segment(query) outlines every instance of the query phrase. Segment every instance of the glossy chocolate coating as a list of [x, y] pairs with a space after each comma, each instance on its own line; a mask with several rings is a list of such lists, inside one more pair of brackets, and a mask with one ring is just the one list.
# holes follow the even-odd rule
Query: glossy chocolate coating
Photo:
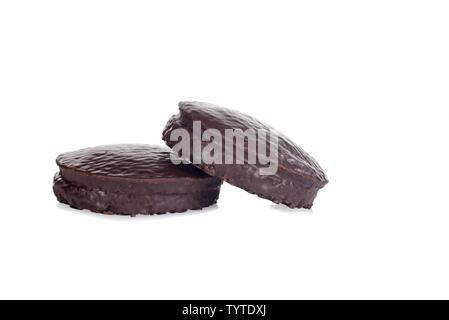
[[[328, 181], [326, 174], [315, 160], [296, 144], [280, 132], [276, 131], [278, 138], [278, 157], [277, 161], [278, 169], [275, 175], [261, 175], [259, 169], [264, 166], [259, 163], [249, 165], [246, 155], [244, 164], [224, 164], [225, 145], [224, 137], [222, 143], [223, 153], [223, 164], [207, 164], [203, 162], [194, 165], [211, 175], [219, 177], [232, 184], [245, 190], [277, 203], [282, 203], [294, 208], [311, 208], [318, 190], [324, 186]], [[243, 130], [252, 129], [274, 130], [273, 128], [252, 117], [240, 112], [202, 102], [179, 102], [180, 113], [170, 118], [163, 132], [163, 139], [171, 148], [178, 142], [169, 140], [172, 131], [178, 128], [186, 129], [192, 138], [193, 132], [193, 121], [201, 121], [201, 128], [202, 132], [207, 129], [217, 129], [225, 137], [225, 129], [239, 129]], [[246, 142], [245, 142], [245, 153], [249, 150]], [[202, 147], [210, 143], [202, 141]], [[193, 156], [188, 160], [193, 161]]]
[[146, 145], [137, 145], [121, 144], [82, 149], [77, 151], [65, 153], [57, 157], [56, 161], [61, 171], [55, 175], [53, 189], [58, 200], [79, 209], [88, 209], [92, 211], [113, 214], [157, 214], [169, 212], [180, 212], [189, 209], [199, 209], [215, 203], [218, 198], [221, 184], [221, 179], [211, 177], [193, 166], [186, 164], [174, 165], [170, 160], [171, 150], [165, 147]]

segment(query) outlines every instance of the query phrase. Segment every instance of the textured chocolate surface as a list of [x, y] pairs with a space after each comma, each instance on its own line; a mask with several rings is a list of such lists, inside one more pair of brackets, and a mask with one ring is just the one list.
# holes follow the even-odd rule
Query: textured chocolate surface
[[56, 161], [61, 171], [55, 175], [53, 187], [55, 195], [60, 202], [66, 203], [75, 208], [110, 214], [125, 214], [129, 215], [144, 214], [157, 214], [169, 212], [180, 212], [190, 209], [199, 209], [215, 203], [218, 199], [221, 183], [220, 179], [209, 176], [193, 166], [186, 164], [174, 165], [170, 160], [171, 151], [165, 147], [146, 145], [110, 145], [84, 149], [59, 155]]
[[[260, 175], [259, 168], [264, 167], [258, 163], [249, 165], [245, 155], [245, 164], [219, 164], [207, 164], [203, 162], [195, 165], [211, 175], [219, 177], [232, 184], [245, 190], [277, 203], [282, 203], [294, 208], [311, 208], [318, 190], [324, 186], [328, 181], [326, 174], [316, 161], [302, 149], [287, 137], [277, 131], [278, 139], [278, 169], [276, 175]], [[240, 112], [201, 102], [180, 102], [179, 107], [180, 113], [170, 118], [163, 132], [163, 140], [172, 148], [178, 141], [170, 141], [170, 133], [177, 128], [187, 129], [192, 137], [193, 133], [193, 121], [201, 121], [201, 128], [202, 132], [207, 129], [218, 129], [224, 138], [226, 129], [253, 129], [274, 130], [274, 129], [252, 117]], [[224, 161], [225, 147], [225, 142], [223, 138], [222, 144]], [[247, 152], [247, 143], [244, 144], [245, 152]], [[209, 143], [202, 141], [203, 147]], [[192, 157], [188, 160], [193, 161]]]

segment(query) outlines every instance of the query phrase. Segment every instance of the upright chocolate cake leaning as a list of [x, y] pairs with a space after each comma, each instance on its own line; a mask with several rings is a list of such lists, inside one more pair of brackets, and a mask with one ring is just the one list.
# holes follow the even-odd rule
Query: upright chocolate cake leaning
[[[173, 147], [179, 142], [171, 140], [171, 133], [178, 129], [186, 130], [194, 140], [195, 136], [193, 126], [195, 121], [201, 122], [199, 142], [203, 148], [211, 143], [217, 143], [215, 140], [211, 142], [201, 138], [205, 131], [209, 129], [217, 130], [223, 138], [217, 145], [222, 149], [223, 158], [221, 163], [206, 163], [202, 157], [198, 163], [193, 158], [193, 151], [188, 159], [196, 166], [209, 174], [220, 178], [249, 192], [277, 203], [282, 203], [293, 208], [311, 208], [319, 189], [329, 182], [324, 171], [314, 159], [300, 147], [288, 138], [271, 127], [248, 115], [237, 111], [202, 102], [179, 102], [179, 113], [170, 118], [163, 132], [163, 139], [169, 147]], [[277, 167], [277, 171], [272, 174], [262, 174], [260, 169], [265, 166], [260, 163], [250, 163], [246, 157], [242, 164], [234, 163], [230, 164], [225, 162], [226, 131], [240, 129], [240, 133], [250, 129], [257, 132], [261, 130], [276, 133], [278, 137], [277, 146], [277, 156], [269, 161]], [[232, 143], [234, 148], [247, 153], [257, 152], [248, 147], [248, 140], [241, 146], [236, 144], [236, 139]]]

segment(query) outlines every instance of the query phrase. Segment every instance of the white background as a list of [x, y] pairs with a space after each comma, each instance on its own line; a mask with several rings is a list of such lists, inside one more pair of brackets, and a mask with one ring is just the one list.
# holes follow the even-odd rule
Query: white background
[[[0, 101], [1, 115], [0, 298], [210, 298], [288, 298], [449, 298], [448, 131], [449, 83], [449, 5], [447, 1], [149, 1], [88, 1], [2, 1], [0, 5]], [[161, 133], [168, 118], [176, 113], [179, 100], [206, 101], [248, 113], [280, 130], [312, 154], [326, 171], [331, 182], [319, 192], [312, 210], [293, 210], [273, 204], [225, 183], [217, 206], [207, 210], [152, 217], [110, 217], [72, 209], [57, 203], [52, 191], [52, 178], [57, 169], [55, 158], [59, 153], [89, 146], [113, 143], [139, 143], [162, 144]]]

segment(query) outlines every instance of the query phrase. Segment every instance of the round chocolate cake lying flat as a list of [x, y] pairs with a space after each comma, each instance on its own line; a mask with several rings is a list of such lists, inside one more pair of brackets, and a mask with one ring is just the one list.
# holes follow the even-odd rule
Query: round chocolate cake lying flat
[[218, 178], [209, 176], [190, 164], [173, 164], [170, 159], [171, 150], [161, 146], [122, 144], [120, 145], [109, 145], [83, 149], [58, 155], [56, 162], [60, 169], [54, 178], [53, 190], [58, 200], [78, 209], [88, 209], [95, 212], [110, 214], [136, 215], [141, 214], [160, 214], [170, 212], [181, 212], [190, 209], [198, 209], [212, 205], [217, 201], [222, 181]]

